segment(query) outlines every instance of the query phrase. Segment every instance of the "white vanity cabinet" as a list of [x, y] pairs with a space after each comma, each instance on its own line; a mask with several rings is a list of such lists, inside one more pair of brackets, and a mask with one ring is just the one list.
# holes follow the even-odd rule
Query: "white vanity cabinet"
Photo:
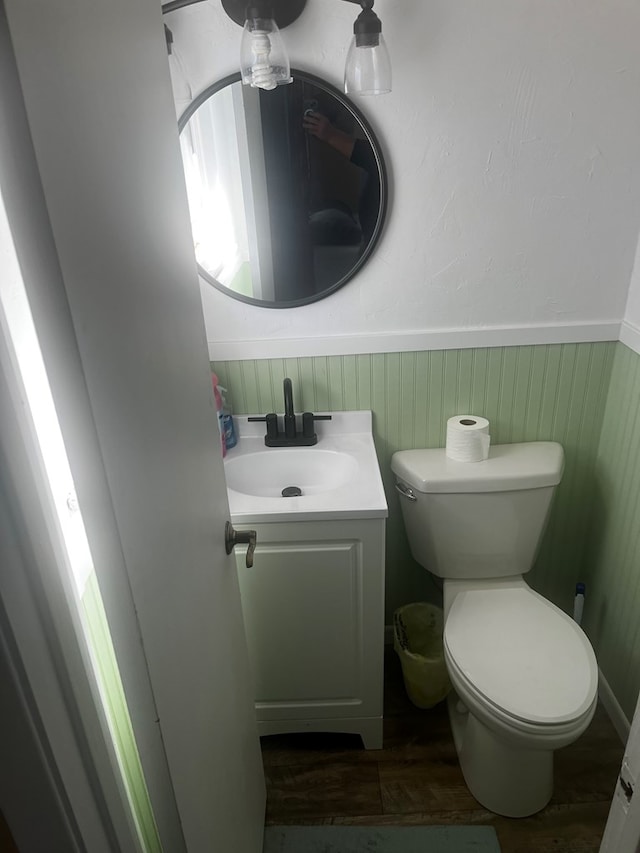
[[246, 568], [246, 547], [235, 546], [247, 640], [255, 683], [256, 711], [261, 735], [306, 731], [358, 733], [368, 749], [382, 747], [385, 529], [388, 511], [372, 434], [371, 411], [331, 412], [315, 424], [317, 444], [307, 447], [266, 447], [264, 422], [245, 415], [236, 418], [239, 442], [226, 456], [225, 466], [231, 521], [237, 531], [256, 529], [257, 544], [252, 568]]
[[255, 681], [256, 711], [260, 735], [304, 731], [347, 732], [360, 734], [366, 748], [382, 748], [385, 518], [371, 518], [243, 524], [233, 523], [237, 530], [257, 529], [257, 545], [252, 569], [245, 566], [246, 548], [235, 547], [249, 655]]

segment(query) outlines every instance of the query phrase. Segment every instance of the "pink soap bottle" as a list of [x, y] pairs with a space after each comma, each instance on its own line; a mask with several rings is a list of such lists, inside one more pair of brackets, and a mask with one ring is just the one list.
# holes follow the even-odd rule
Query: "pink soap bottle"
[[213, 372], [212, 379], [214, 397], [216, 408], [218, 426], [220, 434], [220, 440], [221, 444], [222, 456], [226, 457], [226, 445], [223, 418], [223, 403], [221, 394], [218, 385], [218, 376]]

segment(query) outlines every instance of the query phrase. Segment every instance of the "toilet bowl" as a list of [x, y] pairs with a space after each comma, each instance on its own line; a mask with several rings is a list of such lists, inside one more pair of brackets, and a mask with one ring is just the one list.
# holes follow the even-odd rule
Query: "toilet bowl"
[[529, 587], [523, 576], [531, 567], [549, 514], [553, 493], [562, 476], [564, 455], [561, 446], [551, 441], [493, 446], [488, 459], [478, 463], [461, 463], [447, 459], [443, 449], [396, 452], [392, 459], [405, 525], [414, 558], [432, 573], [443, 578], [444, 612], [444, 655], [453, 690], [448, 699], [449, 716], [461, 768], [470, 791], [485, 808], [507, 817], [524, 817], [539, 811], [548, 803], [553, 791], [553, 753], [580, 737], [592, 719], [597, 701], [597, 664], [593, 650], [583, 630], [559, 608]]
[[553, 791], [553, 751], [574, 742], [588, 727], [597, 704], [597, 664], [591, 645], [578, 625], [557, 607], [529, 588], [522, 577], [485, 583], [454, 590], [459, 581], [445, 582], [445, 594], [451, 601], [443, 635], [445, 660], [454, 691], [449, 700], [449, 713], [461, 767], [469, 788], [482, 806], [510, 817], [523, 817], [539, 811], [548, 803]]

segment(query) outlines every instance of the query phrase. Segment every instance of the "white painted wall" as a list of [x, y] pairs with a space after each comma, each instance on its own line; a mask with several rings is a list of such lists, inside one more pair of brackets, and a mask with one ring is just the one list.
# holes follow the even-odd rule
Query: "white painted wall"
[[[510, 0], [434, 0], [430, 3], [375, 0], [393, 60], [394, 90], [389, 96], [359, 100], [384, 146], [390, 174], [392, 195], [387, 227], [376, 253], [361, 273], [336, 294], [317, 304], [284, 311], [252, 307], [230, 299], [208, 287], [202, 288], [212, 356], [229, 358], [466, 345], [616, 338], [624, 313], [640, 222], [640, 53], [640, 7], [632, 0]], [[167, 15], [194, 94], [236, 68], [240, 30], [223, 12], [218, 0], [212, 0]], [[303, 16], [283, 32], [293, 65], [308, 70], [340, 87], [345, 53], [357, 7], [339, 0], [308, 0]]]
[[628, 299], [622, 328], [620, 337], [623, 342], [640, 354], [640, 240], [637, 246], [635, 260], [628, 295]]

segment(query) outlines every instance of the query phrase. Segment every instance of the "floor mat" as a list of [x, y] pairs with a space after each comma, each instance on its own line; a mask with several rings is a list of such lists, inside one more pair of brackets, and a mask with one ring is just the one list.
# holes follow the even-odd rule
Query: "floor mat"
[[491, 827], [481, 826], [363, 827], [325, 825], [319, 826], [266, 826], [263, 853], [501, 853], [495, 830]]

